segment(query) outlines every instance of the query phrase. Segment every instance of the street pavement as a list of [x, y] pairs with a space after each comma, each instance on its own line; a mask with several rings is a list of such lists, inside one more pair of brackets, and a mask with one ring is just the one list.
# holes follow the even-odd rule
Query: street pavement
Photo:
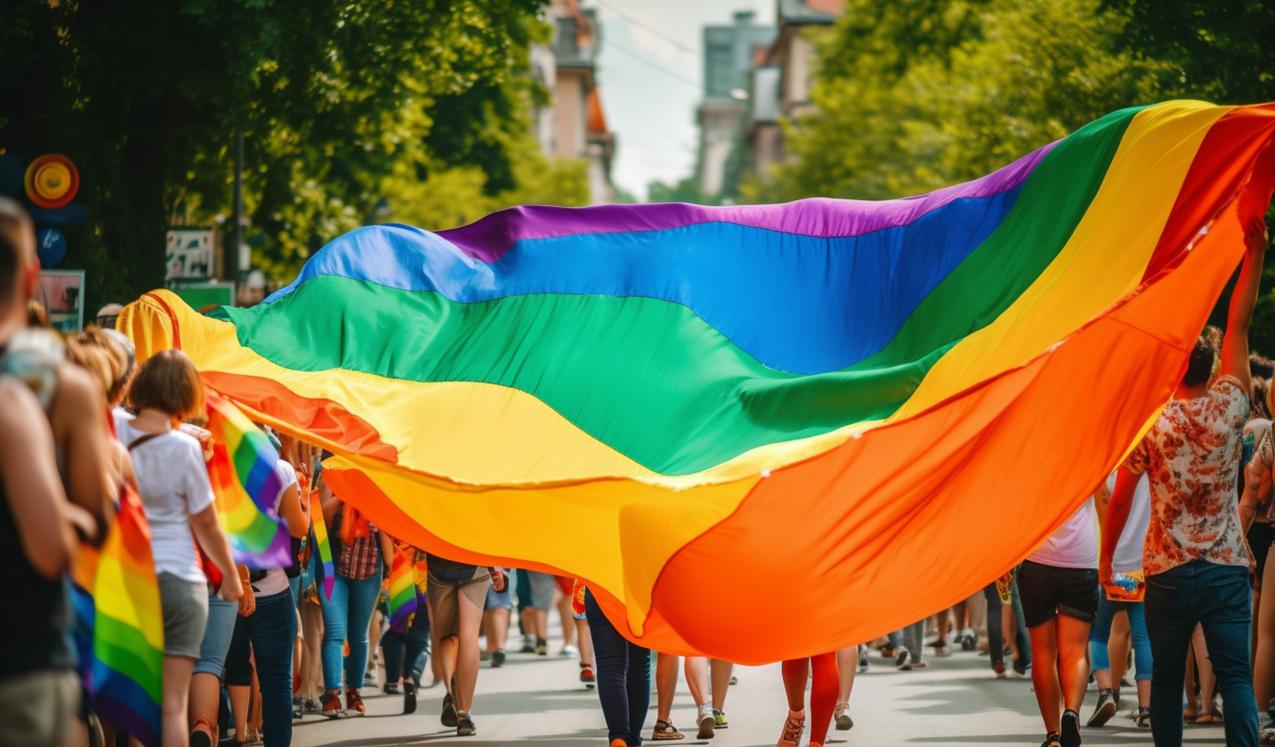
[[[443, 687], [421, 689], [417, 714], [401, 715], [402, 697], [381, 695], [379, 688], [365, 688], [368, 716], [330, 721], [311, 715], [294, 727], [294, 743], [300, 747], [379, 747], [393, 745], [466, 745], [500, 747], [524, 744], [563, 745], [605, 745], [606, 732], [595, 692], [578, 685], [576, 659], [513, 654], [502, 669], [482, 665], [473, 715], [479, 731], [476, 737], [459, 738], [439, 723]], [[875, 654], [868, 672], [858, 676], [849, 707], [856, 726], [848, 732], [830, 731], [828, 744], [866, 745], [1040, 745], [1043, 735], [1029, 679], [995, 679], [984, 656], [960, 651], [947, 658], [929, 658], [929, 669], [902, 673]], [[710, 741], [692, 739], [694, 707], [684, 682], [680, 681], [672, 720], [689, 738], [679, 744], [730, 747], [762, 747], [776, 744], [786, 710], [778, 665], [736, 668], [739, 684], [731, 689], [726, 709], [731, 725]], [[1149, 731], [1138, 729], [1128, 716], [1131, 698], [1105, 729], [1082, 729], [1085, 745], [1152, 745]], [[1186, 726], [1185, 745], [1224, 744], [1221, 727]], [[1087, 718], [1097, 696], [1091, 689], [1081, 718]], [[655, 719], [654, 698], [645, 731], [647, 737]]]

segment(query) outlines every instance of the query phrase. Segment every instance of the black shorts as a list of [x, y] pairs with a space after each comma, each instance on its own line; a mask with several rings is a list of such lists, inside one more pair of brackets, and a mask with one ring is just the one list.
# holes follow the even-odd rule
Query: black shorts
[[1099, 602], [1098, 574], [1096, 569], [1062, 568], [1025, 561], [1019, 569], [1018, 584], [1025, 622], [1029, 628], [1034, 628], [1051, 620], [1060, 613], [1085, 622], [1092, 622], [1095, 618]]

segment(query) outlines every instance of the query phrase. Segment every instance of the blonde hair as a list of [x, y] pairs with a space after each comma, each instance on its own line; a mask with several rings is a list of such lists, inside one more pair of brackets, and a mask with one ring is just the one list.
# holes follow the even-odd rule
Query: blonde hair
[[116, 403], [123, 393], [129, 372], [127, 356], [124, 350], [110, 338], [106, 332], [93, 324], [77, 335], [67, 339], [67, 358], [93, 373], [102, 385], [102, 390], [108, 402]]
[[166, 350], [156, 354], [142, 364], [132, 382], [128, 396], [131, 406], [138, 411], [149, 408], [183, 419], [199, 414], [203, 404], [203, 386], [197, 370], [190, 358], [180, 350]]

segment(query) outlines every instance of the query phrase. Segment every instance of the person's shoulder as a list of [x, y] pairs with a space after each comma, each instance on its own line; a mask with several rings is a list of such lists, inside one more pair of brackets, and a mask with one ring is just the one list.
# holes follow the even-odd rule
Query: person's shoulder
[[1234, 376], [1228, 374], [1217, 377], [1212, 383], [1209, 388], [1210, 392], [1220, 395], [1231, 397], [1240, 396], [1247, 402], [1248, 397], [1248, 393], [1239, 380]]
[[182, 452], [188, 451], [198, 456], [202, 463], [202, 446], [197, 438], [179, 429], [172, 429], [158, 438], [157, 441], [162, 441], [170, 448]]
[[[23, 382], [13, 377], [0, 375], [0, 422], [9, 430], [18, 428], [47, 426], [47, 421], [36, 397]], [[30, 426], [23, 426], [27, 422]]]

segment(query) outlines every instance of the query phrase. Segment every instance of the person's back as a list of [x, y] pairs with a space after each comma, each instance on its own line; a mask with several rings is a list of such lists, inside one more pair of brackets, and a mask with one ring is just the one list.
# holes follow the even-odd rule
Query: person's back
[[1198, 558], [1222, 565], [1248, 566], [1250, 560], [1240, 522], [1236, 487], [1240, 466], [1242, 429], [1249, 412], [1247, 392], [1234, 377], [1224, 376], [1213, 382], [1203, 397], [1171, 400], [1140, 446], [1131, 455], [1128, 466], [1134, 472], [1146, 472], [1150, 484], [1152, 517], [1148, 527], [1144, 555], [1144, 572], [1148, 575], [1159, 574]]

